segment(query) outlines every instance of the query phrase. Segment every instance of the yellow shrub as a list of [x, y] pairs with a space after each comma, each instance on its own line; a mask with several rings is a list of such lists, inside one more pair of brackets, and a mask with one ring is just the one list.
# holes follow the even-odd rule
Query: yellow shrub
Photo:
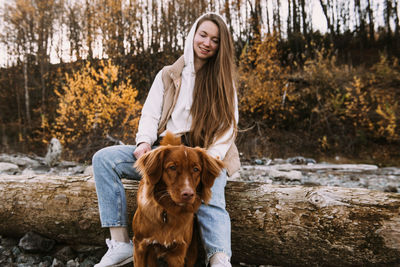
[[[321, 53], [317, 53], [317, 59], [308, 61], [304, 69], [306, 79], [310, 85], [307, 89], [315, 93], [316, 105], [313, 109], [315, 125], [329, 125], [327, 130], [331, 137], [334, 135], [343, 135], [350, 134], [349, 137], [358, 137], [364, 140], [367, 138], [386, 140], [390, 142], [400, 140], [400, 130], [398, 126], [400, 118], [400, 110], [398, 104], [398, 98], [396, 86], [400, 80], [400, 74], [398, 70], [397, 60], [392, 65], [385, 56], [369, 70], [363, 67], [358, 70], [337, 64], [334, 56], [323, 57]], [[310, 105], [312, 101], [306, 102]], [[320, 133], [325, 134], [326, 130]], [[341, 132], [335, 130], [339, 128]]]
[[256, 38], [251, 47], [245, 47], [240, 59], [239, 70], [239, 79], [240, 85], [239, 89], [240, 107], [240, 111], [243, 115], [256, 120], [262, 120], [274, 127], [274, 122], [281, 121], [286, 119], [286, 112], [292, 112], [294, 107], [287, 104], [295, 97], [291, 93], [291, 87], [287, 80], [288, 68], [282, 66], [280, 62], [277, 48], [278, 40], [276, 35], [268, 35], [260, 41]]
[[384, 136], [387, 140], [392, 141], [399, 141], [400, 137], [398, 123], [399, 119], [396, 114], [396, 111], [399, 112], [398, 102], [391, 104], [389, 103], [390, 99], [385, 99], [387, 100], [379, 101], [384, 103], [378, 105], [376, 109], [376, 113], [382, 117], [377, 121], [378, 126], [377, 128], [377, 132], [379, 136]]
[[375, 103], [375, 112], [377, 116], [375, 127], [375, 136], [383, 137], [389, 141], [400, 141], [400, 114], [399, 99], [400, 95], [398, 89], [400, 82], [400, 76], [399, 65], [397, 59], [394, 59], [392, 64], [385, 55], [381, 55], [380, 61], [373, 66], [371, 71], [368, 75], [368, 79], [371, 87], [370, 91]]
[[372, 105], [370, 91], [365, 86], [362, 81], [359, 77], [355, 76], [353, 81], [349, 86], [345, 87], [345, 99], [344, 103], [345, 111], [345, 117], [341, 119], [347, 120], [352, 122], [352, 127], [355, 129], [364, 129], [368, 131], [373, 131], [373, 123], [370, 118], [372, 109]]
[[67, 74], [63, 92], [55, 91], [59, 98], [59, 102], [57, 110], [57, 116], [54, 128], [55, 135], [59, 138], [62, 144], [71, 151], [83, 148], [87, 149], [91, 147], [96, 148], [100, 144], [92, 144], [100, 141], [108, 134], [115, 138], [128, 142], [133, 141], [138, 123], [141, 105], [136, 99], [138, 92], [135, 88], [133, 88], [129, 79], [122, 81], [118, 79], [118, 67], [113, 65], [109, 59], [107, 62], [101, 61], [98, 70], [88, 63], [79, 71], [71, 75]]

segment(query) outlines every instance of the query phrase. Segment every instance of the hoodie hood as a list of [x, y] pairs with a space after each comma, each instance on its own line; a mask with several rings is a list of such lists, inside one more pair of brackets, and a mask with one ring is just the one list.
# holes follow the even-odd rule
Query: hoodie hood
[[195, 33], [199, 20], [203, 18], [205, 16], [211, 14], [219, 16], [225, 23], [226, 24], [225, 20], [222, 16], [218, 14], [213, 12], [209, 12], [204, 14], [198, 18], [192, 26], [187, 37], [185, 41], [184, 54], [184, 61], [186, 66], [189, 66], [190, 71], [194, 74], [194, 59], [193, 42]]

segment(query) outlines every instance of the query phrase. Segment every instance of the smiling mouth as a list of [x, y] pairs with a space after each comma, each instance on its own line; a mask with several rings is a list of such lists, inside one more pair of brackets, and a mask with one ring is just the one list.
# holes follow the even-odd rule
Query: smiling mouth
[[203, 53], [208, 53], [209, 51], [209, 50], [199, 47], [200, 51]]

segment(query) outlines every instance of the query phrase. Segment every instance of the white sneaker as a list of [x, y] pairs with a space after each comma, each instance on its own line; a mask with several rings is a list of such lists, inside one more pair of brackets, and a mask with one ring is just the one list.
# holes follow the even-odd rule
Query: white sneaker
[[108, 247], [108, 251], [106, 253], [98, 264], [94, 265], [94, 267], [102, 267], [117, 266], [121, 266], [133, 261], [133, 244], [131, 240], [130, 243], [118, 242], [113, 240], [107, 239], [106, 238], [106, 243]]
[[229, 258], [225, 253], [221, 252], [216, 252], [210, 259], [210, 267], [230, 267], [232, 266], [229, 260]]

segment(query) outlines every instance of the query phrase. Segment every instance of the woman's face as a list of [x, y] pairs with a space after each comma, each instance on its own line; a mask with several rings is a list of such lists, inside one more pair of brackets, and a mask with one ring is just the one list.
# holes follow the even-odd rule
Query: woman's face
[[212, 21], [206, 20], [199, 25], [197, 30], [195, 34], [193, 42], [194, 56], [201, 60], [206, 60], [210, 58], [216, 54], [218, 50], [219, 46], [219, 29], [217, 25]]

